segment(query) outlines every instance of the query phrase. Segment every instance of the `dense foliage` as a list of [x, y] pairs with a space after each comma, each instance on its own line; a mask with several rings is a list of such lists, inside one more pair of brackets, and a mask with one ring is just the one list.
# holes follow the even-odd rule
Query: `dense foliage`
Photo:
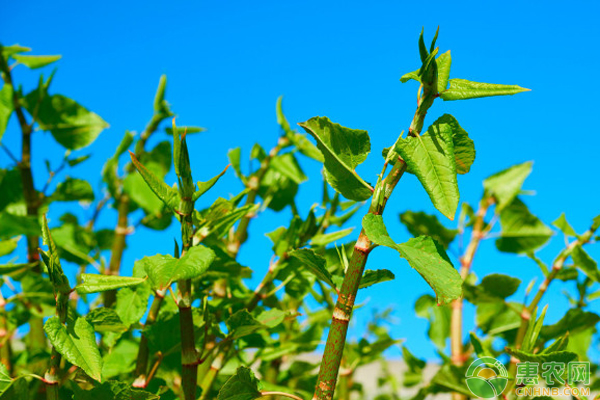
[[[266, 396], [300, 399], [399, 399], [399, 387], [418, 387], [415, 400], [437, 393], [451, 393], [455, 399], [473, 397], [465, 382], [465, 369], [475, 357], [505, 355], [511, 390], [515, 385], [516, 363], [585, 360], [599, 316], [585, 309], [598, 294], [591, 289], [600, 279], [600, 270], [583, 248], [595, 240], [600, 218], [590, 215], [589, 230], [577, 233], [562, 215], [551, 224], [563, 234], [566, 246], [551, 263], [537, 258], [536, 253], [556, 232], [529, 211], [521, 188], [533, 165], [522, 163], [488, 177], [475, 208], [460, 199], [456, 175], [468, 173], [475, 159], [475, 145], [464, 128], [449, 113], [439, 116], [425, 129], [425, 115], [434, 102], [516, 94], [527, 90], [515, 85], [497, 85], [450, 78], [451, 56], [435, 47], [437, 33], [429, 47], [419, 38], [420, 68], [403, 76], [401, 82], [419, 82], [417, 108], [406, 135], [390, 139], [390, 147], [382, 150], [382, 172], [355, 172], [371, 151], [368, 131], [348, 128], [321, 116], [299, 123], [302, 133], [286, 121], [279, 98], [276, 110], [281, 134], [271, 151], [256, 145], [250, 151], [251, 170], [238, 147], [228, 153], [230, 165], [214, 178], [190, 169], [189, 151], [202, 127], [176, 127], [173, 112], [165, 99], [166, 77], [161, 77], [154, 101], [154, 113], [141, 135], [126, 132], [102, 171], [103, 190], [94, 190], [90, 182], [65, 175], [88, 159], [80, 150], [89, 147], [108, 125], [102, 118], [66, 96], [51, 93], [52, 75], [26, 94], [14, 80], [20, 68], [40, 68], [55, 62], [60, 56], [34, 56], [22, 45], [0, 47], [0, 67], [4, 83], [0, 92], [0, 135], [20, 135], [21, 149], [3, 147], [0, 168], [0, 284], [0, 399], [197, 399], [248, 400]], [[410, 273], [410, 265], [432, 288], [415, 303], [415, 312], [430, 322], [428, 335], [444, 361], [431, 380], [423, 380], [424, 363], [388, 332], [388, 311], [374, 315], [362, 340], [347, 343], [346, 332], [359, 291], [395, 278], [395, 273]], [[247, 239], [249, 226], [267, 208], [277, 212], [289, 207], [293, 217], [268, 235], [272, 242], [273, 259], [261, 283], [253, 289], [246, 284], [253, 271], [236, 260]], [[481, 240], [495, 238], [497, 251], [527, 256], [540, 267], [541, 284], [529, 283], [525, 300], [508, 300], [522, 284], [520, 279], [499, 273], [477, 278], [473, 261]], [[387, 232], [383, 211], [404, 174], [415, 175], [447, 223], [420, 211], [405, 211], [399, 218], [414, 237], [400, 244]], [[155, 240], [172, 240], [161, 233], [173, 223], [181, 227], [171, 254], [137, 254], [132, 276], [124, 276], [122, 261], [128, 243], [137, 241], [132, 226], [154, 231]], [[537, 309], [547, 288], [556, 281], [576, 281], [580, 298], [570, 299], [572, 307], [557, 324], [543, 325], [544, 312]], [[302, 214], [296, 204], [298, 187], [306, 180], [298, 159], [323, 165], [323, 189], [317, 206]], [[32, 154], [39, 131], [47, 131], [67, 152], [47, 162], [47, 181], [39, 182], [45, 172], [32, 170]], [[224, 173], [235, 174], [245, 187], [239, 194], [208, 203], [203, 196], [214, 187]], [[396, 270], [366, 269], [369, 254], [379, 246], [394, 248], [402, 259]], [[381, 364], [378, 393], [365, 393], [353, 376], [358, 368], [371, 363]], [[401, 346], [407, 370], [401, 377], [391, 373], [382, 354], [393, 346]], [[475, 305], [477, 330], [463, 333], [463, 302]], [[352, 238], [348, 220], [364, 212], [360, 236]], [[101, 212], [116, 216], [113, 230], [95, 226]], [[327, 334], [327, 341], [321, 362], [313, 363], [302, 355], [315, 352]], [[95, 210], [86, 221], [74, 210], [80, 203]], [[55, 203], [68, 202], [72, 210], [57, 216]], [[170, 140], [148, 141], [165, 128]], [[173, 168], [177, 182], [164, 182]], [[15, 130], [6, 130], [10, 118], [16, 119]], [[600, 380], [592, 378], [591, 388], [600, 388]]]

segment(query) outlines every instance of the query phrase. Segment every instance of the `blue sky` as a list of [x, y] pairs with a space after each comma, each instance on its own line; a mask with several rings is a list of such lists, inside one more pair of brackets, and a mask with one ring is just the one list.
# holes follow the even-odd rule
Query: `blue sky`
[[[70, 174], [100, 184], [99, 170], [126, 129], [141, 131], [151, 116], [153, 96], [161, 73], [168, 76], [167, 98], [178, 117], [178, 123], [208, 127], [208, 131], [189, 140], [196, 179], [212, 178], [227, 164], [227, 150], [241, 145], [246, 157], [255, 141], [267, 148], [274, 147], [278, 133], [274, 110], [277, 97], [284, 94], [284, 111], [292, 124], [323, 114], [348, 127], [369, 130], [373, 153], [358, 171], [367, 180], [374, 181], [381, 165], [381, 148], [391, 145], [401, 130], [406, 130], [414, 113], [417, 88], [415, 83], [400, 84], [399, 76], [418, 67], [417, 38], [424, 25], [428, 41], [440, 25], [439, 51], [453, 50], [452, 77], [492, 83], [518, 84], [533, 90], [517, 96], [435, 104], [426, 123], [445, 113], [452, 113], [475, 141], [478, 155], [470, 174], [459, 177], [461, 199], [476, 204], [482, 191], [482, 179], [513, 164], [534, 160], [534, 171], [524, 186], [537, 194], [525, 200], [532, 211], [549, 224], [563, 212], [578, 231], [586, 230], [592, 217], [600, 213], [596, 155], [600, 144], [596, 123], [597, 98], [594, 84], [600, 59], [596, 50], [599, 30], [596, 18], [600, 10], [596, 2], [486, 2], [461, 2], [459, 7], [440, 1], [402, 3], [389, 1], [365, 2], [270, 1], [264, 2], [176, 2], [134, 1], [77, 2], [37, 1], [5, 3], [0, 32], [0, 42], [30, 46], [36, 54], [63, 54], [51, 91], [72, 97], [107, 120], [111, 125], [85, 153], [93, 152], [93, 158]], [[391, 329], [418, 356], [435, 360], [435, 352], [425, 336], [427, 323], [413, 315], [414, 300], [431, 289], [390, 249], [377, 249], [369, 260], [368, 269], [387, 268], [396, 272], [397, 280], [362, 292], [358, 300], [367, 304], [356, 313], [351, 337], [360, 337], [371, 309], [392, 306], [399, 321]], [[408, 240], [408, 234], [398, 221], [398, 213], [408, 209], [438, 214], [414, 176], [406, 176], [396, 190], [384, 217], [395, 240]], [[525, 284], [541, 275], [534, 263], [523, 258], [498, 254], [492, 240], [487, 240], [475, 260], [474, 270], [480, 278], [494, 271], [519, 276]], [[258, 281], [266, 269], [271, 256], [269, 240], [262, 234], [279, 226], [283, 217], [269, 212], [252, 224], [250, 240], [240, 259], [255, 270]], [[143, 255], [172, 251], [173, 230], [163, 235], [141, 230], [125, 256], [126, 270]], [[301, 211], [320, 200], [320, 167], [310, 160], [303, 160], [304, 171], [311, 178], [300, 190]], [[574, 287], [556, 282], [542, 303], [551, 303], [547, 321], [557, 321], [569, 306], [561, 292]], [[34, 155], [56, 160], [63, 151], [46, 134], [34, 138]], [[205, 200], [208, 205], [216, 196], [237, 193], [242, 186], [228, 173]], [[14, 70], [15, 79], [29, 91], [36, 83], [38, 71]], [[539, 254], [549, 264], [564, 244], [559, 234]], [[3, 141], [9, 148], [18, 148], [13, 120]], [[45, 180], [43, 163], [35, 164], [37, 183]], [[108, 211], [100, 223], [112, 227], [116, 216]], [[466, 310], [467, 330], [474, 326], [473, 309]], [[5, 154], [0, 152], [0, 167], [9, 163]], [[589, 253], [598, 256], [600, 252], [591, 245]], [[600, 312], [600, 304], [592, 304], [590, 309]], [[54, 218], [64, 209], [55, 207]], [[523, 289], [513, 299], [522, 299]]]

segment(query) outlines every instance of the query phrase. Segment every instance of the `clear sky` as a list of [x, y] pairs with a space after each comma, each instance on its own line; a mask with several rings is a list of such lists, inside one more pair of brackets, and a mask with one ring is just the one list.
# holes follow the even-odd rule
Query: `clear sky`
[[[518, 84], [533, 90], [516, 96], [436, 104], [430, 111], [427, 124], [443, 113], [452, 113], [475, 141], [478, 156], [469, 175], [459, 177], [461, 199], [475, 204], [482, 192], [481, 179], [514, 164], [534, 159], [534, 171], [524, 186], [538, 194], [525, 200], [532, 211], [549, 224], [563, 212], [580, 233], [600, 211], [598, 169], [597, 89], [600, 6], [594, 1], [461, 2], [453, 7], [446, 1], [411, 2], [303, 1], [175, 1], [120, 1], [86, 2], [33, 0], [4, 2], [0, 19], [0, 41], [6, 45], [17, 43], [31, 47], [36, 54], [63, 54], [51, 91], [72, 97], [107, 120], [111, 125], [90, 148], [80, 153], [93, 152], [93, 158], [71, 173], [86, 178], [100, 188], [100, 168], [127, 129], [141, 131], [151, 116], [153, 97], [160, 74], [168, 74], [167, 98], [178, 115], [178, 123], [208, 127], [208, 132], [190, 138], [192, 163], [197, 180], [215, 176], [227, 163], [226, 150], [241, 145], [246, 158], [254, 141], [269, 149], [275, 145], [278, 134], [274, 110], [277, 97], [284, 94], [284, 109], [292, 124], [323, 114], [346, 126], [370, 131], [373, 152], [358, 172], [372, 182], [381, 167], [381, 148], [391, 145], [401, 130], [407, 129], [415, 109], [417, 84], [399, 82], [400, 76], [419, 67], [417, 38], [424, 25], [428, 42], [439, 24], [439, 51], [453, 50], [452, 77], [492, 83]], [[388, 268], [395, 272], [398, 279], [361, 292], [359, 300], [367, 305], [356, 312], [351, 337], [360, 337], [372, 308], [393, 307], [398, 321], [391, 330], [418, 356], [433, 360], [437, 357], [425, 334], [427, 322], [413, 315], [414, 300], [431, 289], [391, 249], [377, 249], [368, 263], [369, 269]], [[409, 235], [399, 222], [398, 214], [405, 210], [436, 212], [416, 179], [407, 175], [393, 197], [384, 217], [396, 242], [407, 240]], [[472, 268], [481, 277], [493, 271], [517, 276], [526, 283], [540, 273], [533, 261], [497, 253], [492, 239], [484, 242]], [[269, 212], [251, 225], [251, 238], [240, 259], [256, 271], [256, 281], [261, 279], [271, 257], [270, 242], [263, 234], [279, 226], [283, 217]], [[171, 252], [174, 231], [159, 234], [142, 230], [133, 239], [124, 261], [128, 272], [134, 260], [158, 252]], [[320, 199], [320, 168], [308, 159], [301, 162], [310, 180], [301, 187], [299, 200], [304, 211]], [[547, 321], [557, 321], [569, 306], [561, 292], [575, 285], [556, 282], [542, 303], [551, 303]], [[228, 174], [205, 198], [206, 204], [241, 189], [233, 174]], [[35, 136], [34, 157], [60, 158], [61, 149], [47, 137]], [[36, 83], [37, 71], [15, 68], [14, 77], [29, 91]], [[539, 254], [549, 264], [564, 244], [559, 234]], [[13, 120], [3, 142], [10, 147], [18, 147]], [[46, 180], [42, 161], [35, 165], [37, 183]], [[475, 326], [473, 309], [466, 311], [467, 330]], [[100, 224], [114, 226], [115, 214], [106, 213]], [[0, 167], [9, 163], [5, 154], [0, 152]], [[56, 207], [51, 210], [55, 219], [63, 209]], [[600, 256], [600, 251], [590, 246], [590, 254]], [[590, 307], [600, 313], [599, 300]], [[513, 298], [522, 300], [523, 288]]]

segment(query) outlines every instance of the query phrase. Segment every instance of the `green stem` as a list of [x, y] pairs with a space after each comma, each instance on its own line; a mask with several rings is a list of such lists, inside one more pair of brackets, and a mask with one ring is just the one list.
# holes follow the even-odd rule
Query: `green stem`
[[[329, 400], [333, 398], [339, 369], [341, 363], [348, 327], [356, 296], [368, 257], [373, 244], [362, 230], [357, 241], [345, 275], [333, 313], [331, 326], [321, 364], [318, 380], [313, 399], [324, 400]], [[401, 159], [397, 159], [392, 170], [382, 183], [382, 187], [384, 191], [383, 200], [380, 204], [372, 204], [368, 213], [382, 215], [390, 195], [406, 169], [406, 163]]]
[[[137, 377], [133, 385], [134, 387], [145, 388], [150, 381], [146, 379], [148, 371], [149, 348], [147, 335], [142, 334], [140, 341], [136, 363], [135, 375]], [[164, 292], [156, 291], [144, 326], [150, 326], [156, 321], [159, 311], [164, 299]]]
[[[460, 275], [463, 281], [466, 279], [470, 271], [474, 257], [479, 247], [481, 240], [485, 235], [484, 226], [485, 224], [484, 219], [489, 208], [493, 203], [491, 198], [488, 199], [484, 198], [481, 202], [478, 210], [476, 216], [471, 235], [471, 240], [464, 254], [460, 259], [461, 265]], [[463, 335], [462, 331], [463, 319], [463, 299], [459, 298], [452, 302], [450, 340], [451, 338], [451, 360], [453, 365], [462, 366], [465, 360], [465, 356], [463, 353]], [[466, 400], [466, 396], [456, 392], [452, 392], [452, 400]]]
[[[61, 354], [52, 346], [52, 350], [49, 368], [45, 375], [44, 381], [46, 385], [47, 400], [60, 400], [58, 392], [59, 392]], [[66, 321], [68, 313], [69, 294], [58, 292], [56, 299], [56, 313], [59, 318], [61, 323], [64, 325]]]
[[[22, 144], [21, 161], [17, 164], [20, 171], [24, 199], [25, 199], [27, 215], [37, 220], [39, 217], [39, 208], [41, 203], [39, 194], [35, 189], [31, 165], [31, 152], [32, 150], [31, 135], [33, 131], [32, 124], [28, 123], [20, 103], [18, 92], [14, 86], [11, 72], [6, 60], [0, 50], [0, 68], [5, 84], [11, 87], [13, 94], [12, 100], [14, 109], [21, 131]], [[31, 350], [39, 350], [46, 348], [46, 341], [43, 329], [43, 318], [33, 317], [29, 320], [30, 330], [28, 337]], [[27, 235], [27, 257], [29, 263], [34, 263], [37, 265], [31, 270], [37, 273], [41, 273], [42, 269], [39, 263], [40, 257], [38, 252], [39, 242], [39, 236], [35, 235]]]
[[[360, 282], [372, 244], [362, 229], [361, 230], [345, 275], [335, 308], [333, 312], [332, 321], [320, 368], [319, 374], [313, 400], [331, 400], [334, 393], [338, 374], [342, 358], [348, 326]], [[379, 215], [383, 213], [388, 200], [407, 167], [405, 161], [398, 157], [392, 169], [386, 178], [375, 189], [375, 195], [368, 213]], [[409, 135], [418, 136], [422, 129], [427, 112], [433, 103], [437, 90], [435, 83], [424, 85], [423, 95], [419, 98], [417, 108], [409, 129]]]
[[[562, 268], [566, 260], [577, 246], [583, 245], [589, 241], [598, 227], [594, 225], [576, 240], [569, 244], [566, 248], [562, 250], [553, 263], [551, 271], [539, 287], [535, 297], [528, 306], [524, 304], [521, 316], [521, 323], [517, 332], [514, 347], [520, 349], [526, 333], [529, 322], [532, 316], [551, 283], [556, 277]], [[515, 376], [516, 369], [518, 360], [513, 357], [509, 369], [509, 376]], [[513, 382], [510, 388], [514, 387], [515, 382]]]
[[[118, 216], [117, 225], [111, 250], [111, 256], [108, 271], [106, 271], [106, 275], [118, 275], [120, 271], [120, 268], [124, 251], [126, 247], [126, 238], [128, 234], [128, 216], [130, 208], [129, 196], [123, 193], [116, 199]], [[111, 290], [103, 292], [103, 303], [105, 307], [112, 307], [116, 301], [116, 290]]]
[[12, 371], [12, 366], [11, 359], [12, 353], [9, 327], [7, 319], [7, 315], [5, 307], [6, 303], [5, 298], [0, 291], [0, 361], [6, 368], [10, 375]]

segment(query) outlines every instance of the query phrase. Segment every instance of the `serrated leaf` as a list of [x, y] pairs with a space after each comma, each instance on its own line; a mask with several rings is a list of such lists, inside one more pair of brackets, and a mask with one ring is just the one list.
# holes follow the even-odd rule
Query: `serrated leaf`
[[55, 295], [59, 293], [67, 296], [71, 290], [69, 282], [63, 271], [61, 266], [57, 248], [51, 236], [46, 217], [43, 217], [42, 232], [43, 243], [49, 248], [47, 252], [40, 249], [41, 255], [48, 270], [49, 277], [53, 285]]
[[451, 53], [449, 49], [447, 52], [442, 54], [436, 59], [438, 74], [438, 85], [437, 89], [439, 93], [447, 89], [448, 84], [451, 66]]
[[325, 246], [329, 244], [339, 240], [349, 235], [355, 228], [348, 228], [339, 231], [320, 234], [315, 235], [311, 240], [311, 245], [316, 246]]
[[457, 172], [452, 135], [452, 127], [448, 124], [438, 120], [428, 128], [427, 132], [419, 136], [411, 136], [397, 141], [395, 150], [399, 153], [406, 162], [409, 172], [415, 174], [426, 191], [435, 207], [449, 219], [453, 220], [459, 201], [459, 193], [457, 179]]
[[392, 248], [398, 251], [401, 257], [406, 259], [413, 268], [423, 277], [436, 293], [438, 304], [444, 304], [461, 297], [462, 293], [462, 279], [452, 264], [445, 251], [439, 244], [430, 237], [426, 236], [411, 239], [407, 242], [402, 244], [396, 244], [389, 236], [380, 215], [368, 214], [363, 219], [363, 229], [370, 240], [377, 244]]
[[524, 253], [535, 250], [546, 243], [553, 235], [553, 231], [529, 211], [526, 205], [520, 199], [515, 198], [512, 203], [504, 208], [500, 213], [500, 221], [502, 229], [501, 236], [496, 242], [496, 246], [500, 251], [512, 253]]
[[316, 276], [320, 280], [326, 283], [336, 290], [336, 286], [332, 279], [330, 272], [326, 269], [326, 262], [325, 258], [317, 254], [312, 249], [297, 249], [287, 253], [292, 260], [296, 260], [300, 264], [299, 267], [304, 267]]
[[390, 271], [386, 269], [379, 269], [377, 270], [366, 270], [363, 275], [360, 282], [359, 289], [367, 288], [375, 284], [383, 282], [390, 281], [395, 279], [395, 275]]
[[370, 140], [367, 131], [347, 128], [332, 122], [326, 117], [314, 117], [305, 122], [298, 124], [316, 139], [318, 147], [324, 157], [325, 175], [328, 182], [333, 188], [345, 197], [351, 200], [362, 201], [371, 197], [373, 191], [372, 187], [356, 174], [355, 169], [358, 165], [365, 161], [370, 149]]
[[517, 85], [490, 84], [486, 83], [474, 82], [462, 79], [449, 79], [450, 87], [446, 90], [440, 92], [440, 96], [444, 101], [457, 100], [461, 100], [486, 97], [508, 95], [513, 95], [521, 92], [530, 91], [530, 89], [523, 88]]
[[600, 282], [600, 272], [598, 269], [597, 263], [590, 257], [588, 253], [584, 251], [580, 245], [576, 245], [573, 249], [570, 255], [576, 267], [582, 271], [588, 277], [596, 282]]
[[232, 377], [227, 380], [220, 390], [218, 395], [217, 400], [250, 400], [262, 397], [259, 387], [259, 381], [254, 375], [251, 369], [241, 366]]
[[130, 277], [111, 275], [91, 274], [86, 273], [82, 274], [81, 273], [82, 283], [75, 288], [78, 294], [85, 294], [96, 293], [128, 287], [136, 286], [144, 282], [146, 278]]
[[484, 180], [483, 184], [486, 194], [493, 197], [496, 202], [496, 207], [499, 212], [506, 206], [512, 203], [521, 190], [524, 181], [531, 172], [532, 168], [532, 162], [526, 162], [511, 167], [493, 175]]
[[1, 141], [11, 115], [14, 110], [13, 93], [13, 89], [12, 85], [3, 84], [5, 85], [0, 90], [0, 141]]
[[178, 205], [180, 201], [179, 191], [169, 186], [160, 179], [159, 179], [148, 169], [138, 161], [134, 154], [130, 150], [130, 155], [133, 163], [136, 168], [144, 180], [153, 192], [169, 209], [174, 210]]
[[199, 181], [197, 183], [198, 188], [194, 193], [192, 197], [192, 201], [194, 202], [199, 199], [202, 195], [212, 188], [217, 182], [225, 173], [229, 167], [229, 164], [221, 173], [216, 176], [205, 182]]
[[85, 318], [77, 318], [72, 326], [68, 328], [61, 323], [58, 317], [54, 316], [47, 320], [44, 326], [44, 330], [54, 348], [71, 363], [77, 366], [83, 370], [92, 378], [101, 382], [102, 360], [99, 352], [99, 348], [96, 342], [93, 327]]
[[31, 69], [35, 69], [43, 67], [48, 65], [62, 58], [62, 55], [29, 55], [13, 54], [11, 57], [15, 60]]
[[89, 182], [85, 180], [81, 179], [68, 177], [62, 182], [58, 184], [56, 189], [50, 197], [50, 201], [83, 201], [92, 202], [95, 198], [93, 190]]
[[[83, 148], [93, 143], [100, 133], [109, 126], [101, 117], [82, 106], [73, 100], [61, 95], [44, 96], [41, 101], [38, 109], [37, 90], [26, 96], [24, 103], [25, 107], [30, 114], [37, 115], [36, 121], [38, 122], [41, 129], [50, 131], [55, 140], [65, 148], [73, 150]], [[37, 108], [37, 114], [34, 112]]]
[[506, 347], [506, 352], [517, 359], [522, 362], [533, 362], [541, 364], [548, 362], [569, 363], [569, 362], [578, 360], [578, 355], [572, 352], [566, 351], [560, 351], [545, 353], [541, 353], [535, 354], [527, 352], [517, 349]]
[[563, 212], [556, 220], [552, 222], [552, 225], [559, 229], [567, 236], [577, 236], [576, 232], [574, 230], [567, 220], [566, 219], [565, 213]]
[[185, 253], [181, 258], [177, 259], [169, 255], [157, 255], [149, 257], [145, 257], [136, 263], [145, 270], [149, 277], [154, 289], [163, 290], [168, 287], [174, 281], [185, 279], [193, 279], [198, 277], [208, 270], [215, 257], [214, 251], [207, 247], [201, 246], [195, 246]]
[[270, 165], [275, 170], [288, 178], [297, 184], [300, 184], [304, 182], [308, 179], [302, 170], [298, 162], [292, 153], [285, 153], [272, 158]]
[[430, 215], [423, 212], [418, 212], [406, 211], [400, 215], [400, 220], [414, 237], [426, 235], [431, 237], [447, 249], [459, 231], [445, 228], [434, 215]]
[[458, 174], [464, 174], [468, 173], [476, 157], [476, 153], [473, 140], [470, 139], [467, 132], [463, 129], [455, 118], [449, 114], [444, 114], [434, 123], [445, 124], [449, 124], [452, 134], [452, 138], [454, 146], [454, 155]]
[[540, 334], [540, 337], [547, 340], [561, 336], [562, 336], [567, 332], [573, 334], [594, 326], [600, 321], [600, 316], [592, 312], [584, 311], [578, 308], [568, 309], [566, 314], [555, 324], [542, 327]]
[[128, 326], [139, 322], [145, 313], [146, 312], [150, 294], [150, 289], [146, 286], [138, 286], [135, 290], [128, 288], [124, 288], [117, 292], [117, 296], [115, 310], [120, 319]]
[[566, 332], [564, 336], [558, 338], [549, 346], [541, 352], [545, 354], [564, 350], [567, 346], [569, 342], [569, 332]]
[[128, 326], [126, 326], [115, 311], [110, 308], [102, 307], [91, 310], [85, 318], [93, 327], [95, 332], [105, 332], [122, 333], [128, 331]]

